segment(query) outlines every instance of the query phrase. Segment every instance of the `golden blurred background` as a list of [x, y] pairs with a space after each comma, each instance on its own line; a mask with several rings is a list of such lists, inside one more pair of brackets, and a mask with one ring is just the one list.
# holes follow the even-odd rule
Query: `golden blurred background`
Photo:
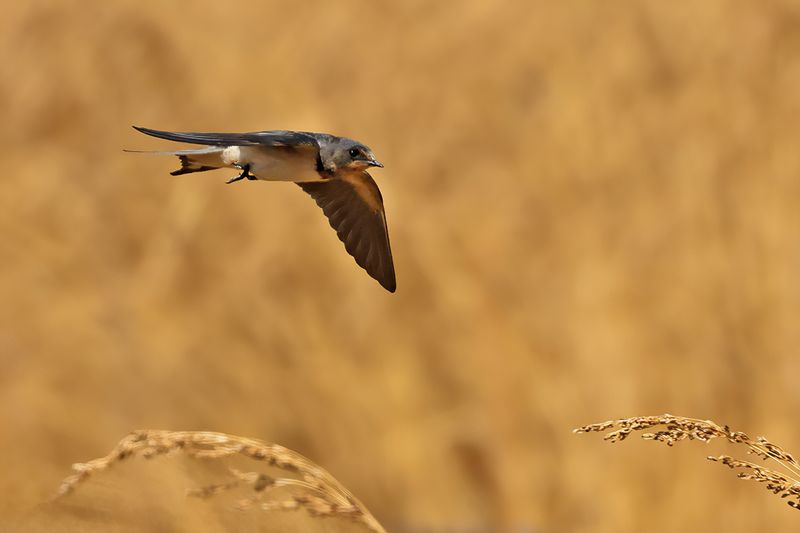
[[[581, 424], [613, 418], [666, 412], [715, 420], [799, 450], [800, 172], [800, 4], [796, 0], [442, 1], [183, 2], [34, 0], [6, 5], [0, 23], [0, 148], [5, 174], [0, 204], [0, 526], [3, 531], [340, 531], [352, 526], [295, 514], [239, 513], [218, 502], [185, 501], [183, 489], [197, 484], [194, 462], [166, 459], [128, 464], [58, 504], [45, 504], [73, 463], [102, 455], [135, 428], [198, 429], [229, 432], [284, 444], [324, 466], [360, 498], [390, 532], [475, 532], [784, 531], [797, 526], [797, 513], [761, 489], [702, 459], [725, 448], [690, 442], [672, 449], [634, 439], [616, 447], [570, 431]], [[171, 178], [177, 160], [121, 152], [174, 146], [136, 133], [131, 124], [178, 131], [312, 130], [350, 136], [369, 144], [386, 168], [373, 173], [384, 194], [398, 277], [398, 292], [391, 296], [354, 264], [313, 202], [293, 184], [225, 182], [231, 170]]]

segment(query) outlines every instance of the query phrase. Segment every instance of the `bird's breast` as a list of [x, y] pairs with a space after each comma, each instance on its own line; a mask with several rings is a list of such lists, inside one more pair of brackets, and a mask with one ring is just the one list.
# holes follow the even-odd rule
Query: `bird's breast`
[[319, 181], [323, 179], [316, 169], [316, 151], [308, 149], [295, 149], [287, 147], [277, 147], [241, 146], [236, 148], [237, 152], [231, 152], [231, 156], [237, 156], [237, 165], [250, 164], [250, 173], [263, 180], [278, 181], [293, 181], [298, 182]]

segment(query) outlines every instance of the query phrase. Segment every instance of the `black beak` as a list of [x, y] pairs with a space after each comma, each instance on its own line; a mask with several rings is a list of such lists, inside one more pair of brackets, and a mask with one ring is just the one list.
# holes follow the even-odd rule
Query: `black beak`
[[384, 166], [383, 164], [376, 160], [372, 159], [366, 161], [369, 166], [375, 166], [373, 167], [383, 168]]

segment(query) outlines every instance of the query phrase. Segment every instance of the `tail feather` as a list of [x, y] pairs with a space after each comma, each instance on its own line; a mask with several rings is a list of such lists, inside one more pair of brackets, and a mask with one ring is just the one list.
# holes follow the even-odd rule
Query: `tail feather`
[[212, 170], [227, 166], [222, 160], [221, 155], [223, 148], [215, 146], [205, 147], [206, 148], [184, 150], [166, 151], [147, 151], [125, 150], [126, 152], [141, 153], [153, 155], [173, 155], [178, 157], [181, 163], [181, 168], [170, 173], [174, 176], [191, 173]]
[[218, 159], [220, 164], [217, 166], [202, 163], [208, 158], [198, 158], [194, 156], [184, 155], [178, 155], [181, 163], [181, 168], [169, 173], [174, 176], [190, 173], [199, 172], [218, 169], [223, 167], [221, 160]]

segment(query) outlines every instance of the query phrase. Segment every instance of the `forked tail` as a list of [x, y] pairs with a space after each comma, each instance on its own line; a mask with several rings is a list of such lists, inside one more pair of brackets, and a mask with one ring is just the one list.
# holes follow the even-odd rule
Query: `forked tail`
[[222, 168], [227, 166], [222, 160], [222, 156], [223, 147], [213, 146], [209, 146], [205, 148], [170, 151], [148, 151], [126, 150], [126, 152], [139, 153], [154, 155], [170, 155], [177, 156], [181, 163], [181, 168], [170, 173], [173, 176]]

